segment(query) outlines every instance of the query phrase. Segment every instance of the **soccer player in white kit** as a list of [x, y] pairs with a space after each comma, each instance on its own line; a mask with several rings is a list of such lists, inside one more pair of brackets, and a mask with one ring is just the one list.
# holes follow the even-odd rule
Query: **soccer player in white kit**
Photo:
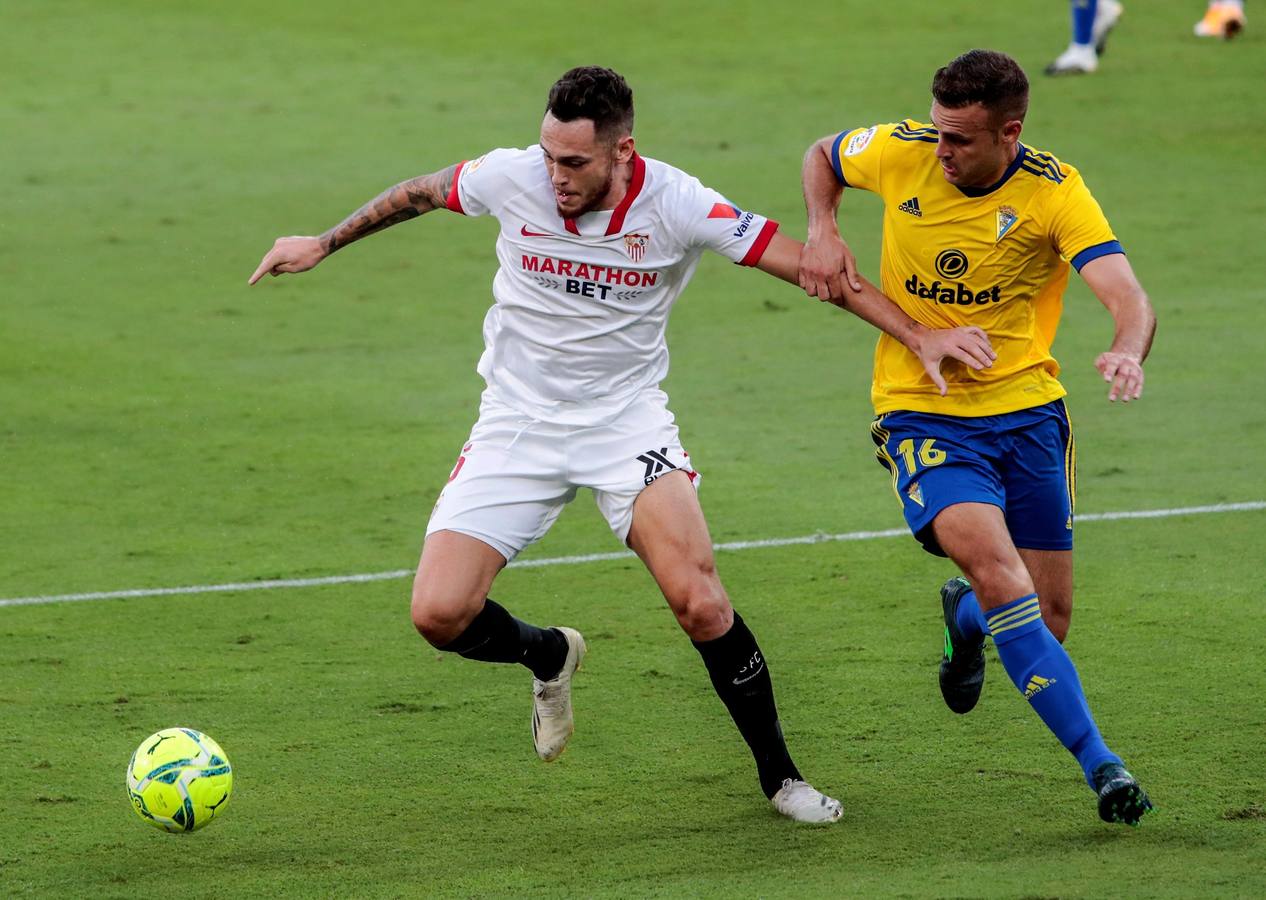
[[[701, 656], [717, 691], [754, 756], [762, 789], [779, 812], [801, 822], [834, 822], [842, 805], [804, 782], [783, 741], [768, 668], [753, 635], [732, 607], [716, 572], [709, 533], [695, 493], [699, 481], [659, 384], [669, 370], [665, 331], [668, 314], [706, 249], [797, 283], [801, 244], [777, 232], [777, 223], [741, 209], [678, 169], [640, 156], [634, 149], [632, 93], [621, 76], [605, 68], [583, 67], [568, 71], [551, 89], [537, 147], [493, 150], [481, 157], [392, 187], [320, 237], [280, 237], [250, 278], [309, 270], [336, 249], [374, 232], [441, 207], [468, 216], [493, 214], [500, 222], [493, 304], [484, 321], [485, 350], [477, 367], [486, 382], [478, 418], [433, 511], [412, 592], [412, 622], [434, 647], [480, 661], [522, 664], [533, 672], [533, 739], [539, 757], [550, 762], [562, 753], [574, 729], [569, 685], [586, 651], [582, 636], [572, 628], [541, 628], [518, 620], [487, 595], [498, 572], [525, 547], [543, 536], [580, 487], [589, 487], [614, 533], [644, 561]], [[977, 369], [988, 365], [992, 352], [980, 329], [929, 330], [917, 324], [869, 284], [858, 281], [849, 297], [832, 299], [914, 348], [938, 385], [940, 360], [948, 355]]]

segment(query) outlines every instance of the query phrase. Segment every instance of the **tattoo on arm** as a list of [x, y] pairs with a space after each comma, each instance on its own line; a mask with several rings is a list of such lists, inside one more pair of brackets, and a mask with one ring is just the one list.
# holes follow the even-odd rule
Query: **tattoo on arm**
[[393, 186], [366, 204], [320, 237], [327, 255], [359, 239], [420, 215], [445, 206], [455, 178], [456, 166], [449, 166], [441, 171], [409, 180]]

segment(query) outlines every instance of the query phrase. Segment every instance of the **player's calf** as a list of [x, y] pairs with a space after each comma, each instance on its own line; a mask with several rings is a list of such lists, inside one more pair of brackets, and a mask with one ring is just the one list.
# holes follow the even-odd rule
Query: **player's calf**
[[553, 678], [567, 663], [569, 642], [563, 630], [556, 628], [542, 628], [519, 620], [490, 598], [486, 598], [483, 609], [457, 638], [438, 648], [477, 661], [523, 664], [538, 678], [545, 679]]
[[1009, 676], [1044, 723], [1077, 760], [1089, 785], [1098, 794], [1100, 816], [1106, 820], [1135, 824], [1151, 804], [1135, 779], [1124, 769], [1121, 759], [1107, 747], [1091, 714], [1075, 668], [1068, 655], [1043, 622], [1037, 595], [1032, 593], [988, 612], [987, 622], [1001, 661]]
[[727, 709], [752, 753], [763, 793], [771, 799], [782, 789], [785, 781], [801, 782], [802, 778], [787, 750], [778, 717], [770, 674], [763, 653], [738, 612], [733, 612], [733, 626], [724, 634], [711, 640], [693, 642], [706, 667], [715, 690]]

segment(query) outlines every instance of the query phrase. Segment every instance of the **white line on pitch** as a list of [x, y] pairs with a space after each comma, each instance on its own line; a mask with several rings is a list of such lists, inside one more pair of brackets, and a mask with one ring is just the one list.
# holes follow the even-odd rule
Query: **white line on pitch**
[[[0, 607], [4, 607], [98, 600], [307, 587], [401, 579], [413, 575], [413, 570], [403, 569], [381, 572], [298, 579], [283, 579], [177, 587], [123, 590], [0, 599]], [[821, 533], [805, 536], [719, 543], [713, 546], [717, 551], [739, 551], [751, 549], [846, 541], [859, 541], [903, 536], [909, 533], [905, 528], [832, 534]], [[1076, 517], [1079, 523], [1131, 519], [1165, 518], [1177, 516], [1265, 510], [1266, 500], [1179, 508], [1083, 514]], [[615, 560], [634, 557], [630, 551], [614, 552], [512, 561], [509, 568], [531, 568]]]

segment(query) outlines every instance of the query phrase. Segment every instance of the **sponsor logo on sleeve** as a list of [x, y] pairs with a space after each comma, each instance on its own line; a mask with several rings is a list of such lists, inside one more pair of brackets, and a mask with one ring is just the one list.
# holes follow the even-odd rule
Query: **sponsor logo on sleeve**
[[876, 127], [871, 127], [855, 134], [848, 140], [843, 155], [847, 157], [855, 156], [865, 150], [874, 136], [876, 131]]

